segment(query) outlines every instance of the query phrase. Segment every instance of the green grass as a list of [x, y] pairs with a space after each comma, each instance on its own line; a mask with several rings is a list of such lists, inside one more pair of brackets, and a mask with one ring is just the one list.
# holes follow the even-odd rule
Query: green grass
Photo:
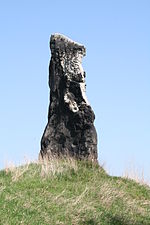
[[104, 225], [108, 224], [113, 225], [150, 225], [150, 187], [142, 185], [128, 179], [109, 176], [102, 168], [97, 165], [84, 161], [77, 161], [69, 158], [67, 159], [52, 159], [51, 162], [35, 163], [30, 163], [20, 167], [8, 168], [0, 172], [0, 225], [16, 225], [20, 224], [29, 225], [43, 225], [56, 224], [73, 225], [77, 224], [86, 225]]

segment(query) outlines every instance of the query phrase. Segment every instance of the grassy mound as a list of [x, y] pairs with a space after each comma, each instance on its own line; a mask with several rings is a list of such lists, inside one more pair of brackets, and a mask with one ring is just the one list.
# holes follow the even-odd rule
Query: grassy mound
[[72, 225], [79, 224], [86, 225], [91, 224], [95, 225], [99, 224], [122, 225], [143, 225], [150, 225], [150, 188], [139, 184], [131, 180], [109, 176], [100, 166], [84, 161], [78, 161], [69, 158], [67, 159], [52, 159], [51, 162], [36, 163], [32, 163], [21, 166], [0, 171], [0, 225], [16, 225], [20, 224], [29, 225], [53, 225], [57, 224]]

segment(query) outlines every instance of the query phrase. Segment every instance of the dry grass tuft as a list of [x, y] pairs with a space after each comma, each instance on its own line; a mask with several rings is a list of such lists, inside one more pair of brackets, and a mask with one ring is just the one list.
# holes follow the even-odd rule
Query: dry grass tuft
[[29, 161], [27, 162], [26, 160], [26, 163], [24, 165], [16, 167], [14, 164], [11, 164], [7, 165], [7, 167], [5, 169], [6, 174], [10, 172], [11, 172], [12, 178], [12, 182], [14, 182], [18, 181], [18, 179], [22, 177], [24, 174], [24, 173], [28, 171], [29, 167], [30, 164], [34, 162]]
[[61, 174], [68, 171], [72, 169], [75, 171], [77, 171], [78, 167], [77, 166], [77, 162], [74, 158], [67, 156], [69, 157], [65, 157], [61, 156], [62, 157], [51, 156], [50, 158], [50, 155], [47, 159], [46, 157], [43, 159], [38, 161], [38, 164], [41, 165], [41, 175], [42, 177], [53, 176], [57, 174]]
[[146, 180], [144, 175], [144, 171], [141, 167], [141, 169], [136, 167], [136, 165], [135, 167], [133, 163], [132, 165], [131, 165], [127, 168], [123, 174], [123, 177], [129, 179], [133, 180], [142, 185], [146, 185], [150, 186], [150, 181]]

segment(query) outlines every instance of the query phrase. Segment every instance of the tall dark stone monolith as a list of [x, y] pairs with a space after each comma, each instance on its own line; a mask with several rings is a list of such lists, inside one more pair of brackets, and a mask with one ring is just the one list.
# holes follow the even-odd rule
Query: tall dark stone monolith
[[51, 36], [50, 42], [51, 56], [49, 71], [50, 102], [49, 109], [48, 118], [48, 122], [41, 140], [41, 149], [40, 154], [42, 158], [51, 156], [52, 155], [64, 155], [68, 154], [77, 158], [82, 159], [88, 159], [97, 160], [97, 136], [94, 124], [95, 115], [91, 107], [88, 102], [86, 95], [85, 73], [82, 67], [82, 57], [86, 55], [86, 50], [84, 46], [71, 40], [68, 38], [60, 34], [55, 34]]

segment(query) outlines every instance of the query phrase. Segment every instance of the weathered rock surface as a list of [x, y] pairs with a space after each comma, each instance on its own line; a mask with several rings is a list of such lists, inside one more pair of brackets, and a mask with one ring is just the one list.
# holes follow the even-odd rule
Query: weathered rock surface
[[82, 67], [82, 57], [85, 56], [86, 50], [84, 46], [71, 40], [68, 38], [60, 34], [53, 34], [50, 39], [51, 59], [49, 69], [50, 102], [49, 109], [48, 118], [48, 122], [41, 140], [41, 149], [40, 153], [42, 157], [52, 155], [68, 154], [76, 157], [80, 159], [85, 158], [89, 159], [97, 160], [97, 136], [95, 128], [93, 123], [95, 118], [94, 112], [88, 102], [85, 91], [86, 87], [85, 80], [85, 73]]

